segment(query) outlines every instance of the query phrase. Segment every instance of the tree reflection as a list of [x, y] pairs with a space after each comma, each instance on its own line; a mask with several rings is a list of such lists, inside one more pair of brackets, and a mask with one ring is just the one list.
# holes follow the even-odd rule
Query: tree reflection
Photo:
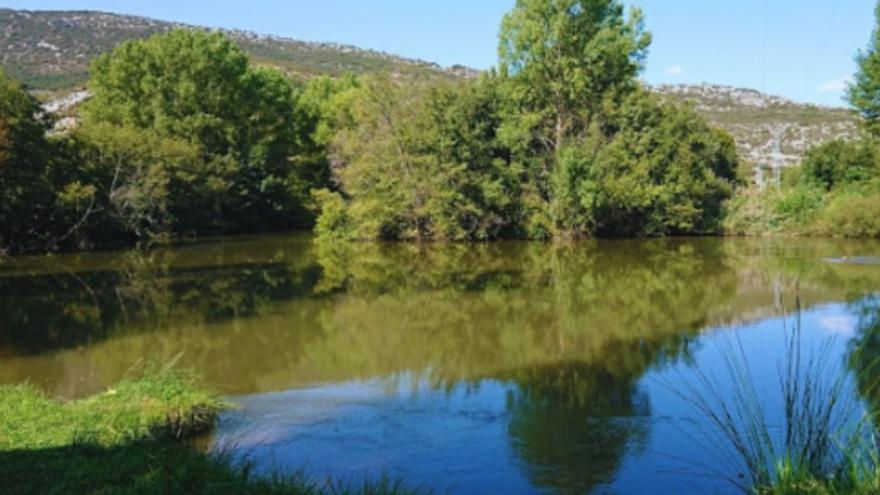
[[272, 258], [282, 246], [275, 246], [253, 245], [253, 256], [234, 255], [226, 250], [199, 249], [197, 254], [183, 250], [130, 251], [109, 256], [83, 255], [68, 257], [68, 263], [53, 264], [51, 259], [44, 260], [47, 267], [0, 277], [0, 314], [4, 315], [0, 325], [0, 348], [11, 354], [32, 354], [85, 345], [123, 334], [155, 330], [197, 322], [213, 322], [259, 315], [275, 302], [311, 296], [321, 272], [314, 263], [278, 263]]
[[649, 433], [650, 402], [648, 396], [639, 389], [638, 382], [650, 368], [663, 365], [687, 355], [691, 339], [686, 335], [670, 335], [663, 338], [629, 342], [609, 348], [605, 359], [598, 362], [577, 362], [523, 369], [504, 376], [515, 385], [506, 403], [511, 416], [508, 429], [513, 449], [522, 461], [524, 470], [534, 484], [562, 493], [589, 493], [599, 485], [611, 482], [627, 452], [643, 448]]
[[638, 392], [635, 383], [637, 376], [623, 377], [610, 375], [587, 364], [575, 364], [567, 366], [537, 369], [518, 379], [516, 390], [509, 395], [507, 407], [510, 413], [508, 432], [513, 449], [522, 462], [524, 472], [534, 484], [563, 493], [588, 493], [597, 485], [611, 481], [628, 448], [638, 448], [647, 438], [647, 425], [639, 419], [650, 415], [650, 406], [647, 396]]
[[[267, 238], [144, 252], [86, 255], [5, 267], [0, 278], [0, 349], [6, 348], [0, 383], [38, 377], [70, 396], [85, 395], [119, 380], [139, 361], [167, 362], [184, 353], [181, 362], [223, 393], [244, 394], [288, 389], [304, 385], [379, 378], [394, 391], [399, 376], [440, 389], [492, 379], [508, 384], [509, 440], [527, 475], [537, 485], [560, 492], [585, 492], [611, 480], [627, 450], [640, 448], [646, 438], [650, 403], [637, 384], [649, 370], [688, 356], [693, 341], [705, 328], [776, 314], [779, 294], [801, 294], [807, 303], [854, 298], [877, 283], [873, 275], [816, 261], [838, 249], [835, 244], [807, 245], [798, 252], [759, 240], [678, 239], [580, 242], [568, 244], [517, 243], [471, 244], [312, 244], [306, 239]], [[864, 371], [880, 354], [877, 320], [864, 317], [861, 341], [866, 350], [852, 365]], [[859, 386], [868, 390], [870, 378]]]
[[854, 374], [859, 394], [866, 403], [876, 427], [880, 428], [880, 297], [876, 294], [860, 300], [853, 305], [859, 317], [856, 336], [850, 344], [851, 350], [849, 360], [849, 364]]

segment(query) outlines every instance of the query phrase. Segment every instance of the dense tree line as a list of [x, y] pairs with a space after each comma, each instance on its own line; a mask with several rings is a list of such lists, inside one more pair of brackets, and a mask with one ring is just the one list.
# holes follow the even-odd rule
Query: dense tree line
[[319, 235], [373, 239], [463, 239], [578, 237], [598, 235], [657, 235], [718, 232], [723, 202], [731, 195], [736, 181], [737, 157], [732, 139], [711, 128], [688, 107], [671, 104], [649, 94], [637, 80], [650, 42], [637, 9], [627, 15], [621, 3], [614, 0], [520, 0], [505, 18], [500, 36], [499, 69], [470, 82], [398, 85], [387, 79], [370, 79], [354, 97], [348, 120], [342, 120], [330, 149], [339, 163], [338, 192], [322, 191], [315, 194], [323, 212], [317, 223]]
[[239, 48], [221, 35], [184, 29], [125, 44], [94, 61], [89, 86], [92, 95], [80, 111], [81, 121], [71, 133], [47, 138], [50, 123], [33, 98], [6, 76], [0, 76], [0, 250], [18, 252], [156, 241], [182, 236], [224, 234], [312, 227], [323, 237], [366, 239], [431, 239], [462, 240], [711, 233], [719, 231], [723, 203], [734, 190], [737, 160], [732, 139], [709, 126], [690, 109], [652, 96], [638, 81], [650, 41], [638, 9], [627, 13], [619, 0], [520, 0], [504, 20], [500, 36], [499, 67], [471, 80], [402, 79], [387, 75], [294, 81], [274, 70], [253, 65]]
[[321, 99], [327, 95], [289, 79], [276, 71], [253, 66], [243, 52], [222, 35], [188, 30], [178, 30], [146, 40], [129, 42], [92, 63], [91, 96], [80, 111], [81, 121], [71, 134], [46, 138], [50, 123], [33, 98], [7, 76], [0, 74], [0, 134], [2, 138], [0, 178], [3, 199], [0, 216], [0, 249], [11, 252], [104, 245], [116, 242], [154, 241], [182, 235], [223, 234], [309, 227], [314, 219], [308, 208], [310, 189], [330, 185], [327, 153], [320, 143]]

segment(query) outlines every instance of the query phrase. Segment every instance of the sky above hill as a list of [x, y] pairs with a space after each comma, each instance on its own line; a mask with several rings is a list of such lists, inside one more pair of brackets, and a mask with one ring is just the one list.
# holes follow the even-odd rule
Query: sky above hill
[[[646, 26], [655, 36], [643, 78], [653, 84], [706, 82], [753, 88], [801, 101], [841, 106], [845, 85], [855, 70], [854, 55], [867, 44], [873, 27], [873, 0], [625, 0], [627, 4], [640, 6], [646, 14]], [[0, 6], [19, 9], [52, 10], [88, 9], [138, 15], [193, 24], [240, 29], [313, 41], [334, 41], [449, 65], [460, 64], [486, 69], [495, 63], [497, 33], [503, 14], [513, 6], [516, 0], [172, 0], [0, 0]]]

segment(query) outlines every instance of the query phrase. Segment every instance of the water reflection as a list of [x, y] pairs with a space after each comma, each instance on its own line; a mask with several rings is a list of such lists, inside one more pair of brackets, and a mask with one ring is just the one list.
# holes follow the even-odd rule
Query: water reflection
[[875, 294], [860, 300], [852, 305], [855, 322], [854, 337], [850, 342], [850, 350], [848, 363], [854, 374], [859, 394], [867, 404], [873, 417], [875, 426], [880, 427], [880, 295]]
[[566, 245], [509, 243], [482, 245], [437, 245], [367, 244], [316, 247], [307, 237], [269, 237], [146, 252], [110, 253], [15, 260], [0, 269], [0, 352], [4, 357], [0, 382], [35, 381], [62, 395], [79, 396], [111, 384], [141, 362], [175, 360], [198, 371], [223, 392], [239, 394], [286, 389], [308, 384], [392, 376], [405, 370], [417, 373], [439, 386], [565, 363], [585, 364], [616, 377], [638, 376], [659, 357], [672, 355], [683, 342], [707, 327], [770, 316], [780, 303], [799, 292], [807, 305], [825, 301], [852, 300], [879, 286], [880, 274], [875, 267], [829, 264], [824, 257], [871, 253], [876, 243], [809, 241], [716, 240], [597, 241]]
[[586, 365], [573, 365], [556, 368], [547, 368], [520, 375], [514, 381], [516, 385], [509, 394], [507, 404], [509, 415], [508, 433], [515, 453], [521, 459], [523, 468], [533, 484], [563, 493], [589, 493], [592, 488], [611, 481], [628, 449], [642, 450], [648, 431], [648, 425], [645, 419], [650, 416], [650, 403], [647, 395], [636, 388], [637, 375], [614, 376]]
[[[147, 362], [172, 363], [193, 369], [221, 393], [249, 396], [237, 421], [265, 426], [258, 437], [284, 443], [307, 427], [313, 434], [294, 447], [321, 456], [318, 451], [359, 433], [377, 445], [363, 455], [403, 462], [424, 454], [425, 444], [400, 442], [402, 431], [444, 447], [442, 459], [428, 456], [425, 465], [450, 459], [448, 452], [474, 456], [463, 432], [495, 446], [504, 437], [509, 451], [485, 450], [483, 471], [498, 468], [499, 456], [510, 455], [518, 468], [505, 474], [512, 490], [528, 485], [553, 492], [584, 493], [611, 484], [662, 430], [652, 421], [657, 393], [645, 389], [644, 376], [697, 358], [703, 333], [720, 326], [757, 322], [776, 315], [799, 296], [807, 308], [830, 302], [848, 302], [857, 323], [850, 366], [858, 372], [860, 392], [871, 398], [880, 352], [878, 299], [870, 295], [880, 287], [880, 268], [867, 264], [831, 263], [824, 260], [880, 253], [877, 242], [811, 240], [695, 239], [591, 241], [569, 244], [505, 243], [478, 245], [343, 244], [316, 245], [306, 236], [277, 236], [184, 246], [171, 249], [17, 259], [0, 266], [0, 383], [35, 382], [60, 396], [79, 397], [104, 388]], [[366, 399], [344, 396], [332, 410], [334, 431], [320, 429], [321, 422], [305, 424], [297, 414], [316, 414], [300, 400], [326, 400], [334, 394], [331, 384], [368, 383], [384, 392]], [[394, 418], [396, 434], [376, 430], [388, 417]], [[314, 387], [293, 397], [267, 393]], [[851, 326], [847, 322], [827, 320], [828, 331]], [[328, 466], [334, 454], [352, 462], [353, 452], [323, 455]]]

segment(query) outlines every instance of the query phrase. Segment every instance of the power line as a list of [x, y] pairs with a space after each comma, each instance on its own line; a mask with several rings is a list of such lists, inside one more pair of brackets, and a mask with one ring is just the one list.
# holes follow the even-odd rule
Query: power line
[[[828, 24], [821, 37], [819, 47], [813, 60], [819, 61], [823, 55], [829, 41], [831, 32], [834, 27], [839, 10], [840, 4], [840, 0], [835, 0], [831, 14], [829, 18]], [[808, 61], [807, 66], [808, 68], [805, 82], [808, 86], [813, 84], [813, 78], [815, 75], [815, 68], [816, 64]], [[813, 89], [808, 87], [807, 92], [811, 91]]]

